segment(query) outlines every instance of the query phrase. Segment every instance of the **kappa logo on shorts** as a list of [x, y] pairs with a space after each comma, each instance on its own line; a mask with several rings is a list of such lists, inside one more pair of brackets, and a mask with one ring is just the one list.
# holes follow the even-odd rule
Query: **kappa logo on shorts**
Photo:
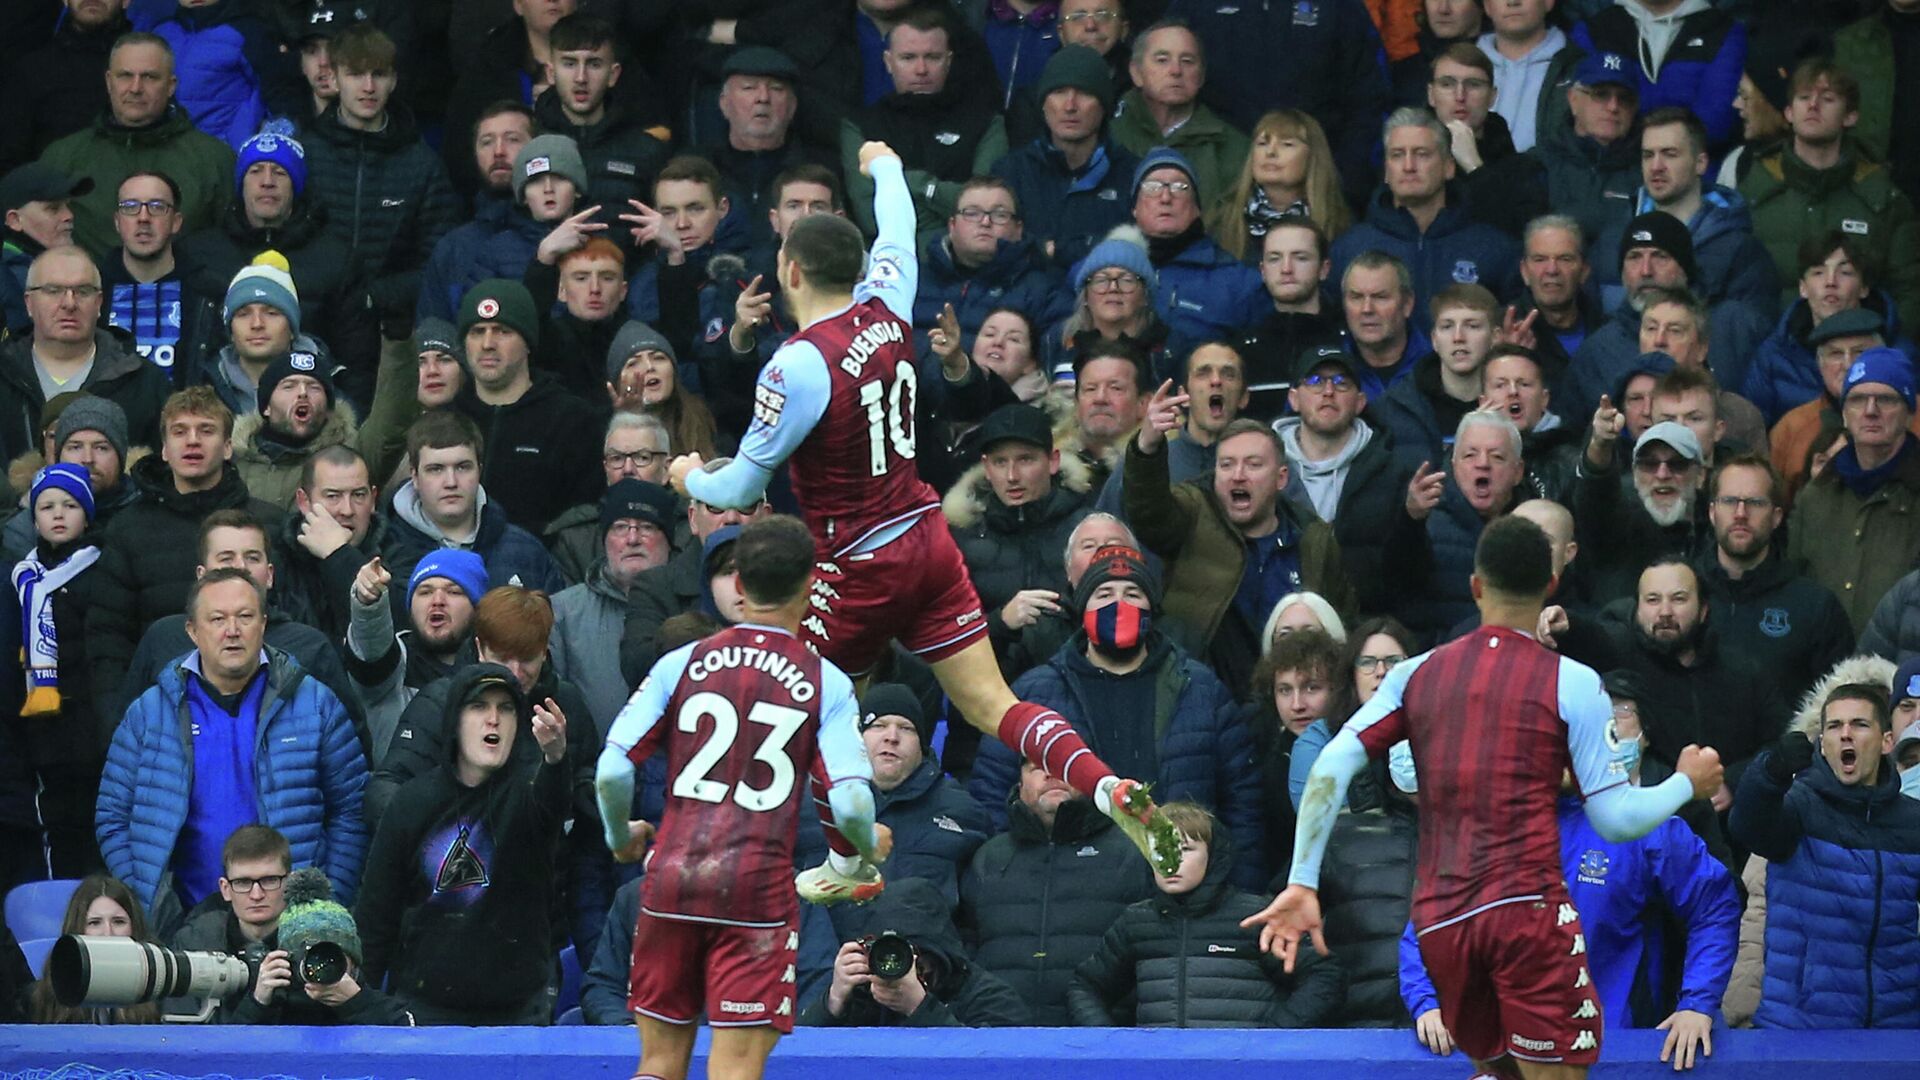
[[1571, 1019], [1579, 1020], [1586, 1019], [1595, 1019], [1600, 1015], [1594, 999], [1588, 998], [1571, 1014]]
[[1586, 944], [1584, 938], [1584, 934], [1575, 933], [1572, 948], [1569, 955], [1576, 956], [1585, 954], [1586, 950]]
[[763, 1002], [738, 1002], [722, 999], [720, 1006], [720, 1011], [725, 1014], [744, 1015], [753, 1015], [765, 1012], [767, 1008]]
[[1591, 983], [1590, 975], [1586, 967], [1582, 966], [1576, 978], [1574, 988], [1579, 989], [1588, 987]]
[[1513, 1033], [1510, 1037], [1510, 1042], [1517, 1048], [1538, 1053], [1549, 1053], [1555, 1050], [1557, 1044], [1552, 1040], [1534, 1040]]
[[1556, 926], [1564, 926], [1577, 921], [1578, 917], [1577, 911], [1572, 904], [1563, 902], [1559, 906]]
[[1592, 1030], [1582, 1030], [1577, 1035], [1571, 1046], [1572, 1051], [1590, 1050], [1597, 1048], [1597, 1040]]

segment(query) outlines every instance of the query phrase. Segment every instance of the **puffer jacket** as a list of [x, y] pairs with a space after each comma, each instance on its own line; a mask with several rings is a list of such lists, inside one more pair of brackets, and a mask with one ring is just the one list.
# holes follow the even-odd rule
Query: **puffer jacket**
[[247, 510], [266, 524], [270, 537], [277, 531], [283, 512], [251, 496], [237, 471], [227, 467], [214, 488], [182, 494], [175, 488], [169, 468], [157, 454], [134, 461], [126, 477], [142, 491], [139, 501], [119, 512], [105, 532], [87, 629], [87, 651], [94, 691], [103, 715], [112, 715], [117, 698], [140, 638], [151, 623], [183, 611], [198, 560], [197, 539], [201, 523], [213, 512], [226, 509]]
[[[1687, 224], [1693, 241], [1697, 279], [1689, 283], [1711, 306], [1726, 300], [1736, 300], [1769, 317], [1780, 308], [1782, 283], [1763, 243], [1754, 235], [1750, 208], [1744, 196], [1732, 188], [1715, 184], [1703, 186], [1701, 207]], [[1589, 258], [1605, 309], [1612, 310], [1626, 295], [1620, 279], [1622, 228], [1613, 228], [1595, 237]], [[1642, 187], [1631, 210], [1634, 216], [1659, 209]]]
[[1450, 459], [1459, 420], [1477, 407], [1477, 402], [1462, 402], [1450, 396], [1444, 386], [1440, 356], [1432, 352], [1413, 362], [1411, 375], [1395, 383], [1377, 403], [1372, 403], [1372, 414], [1388, 437], [1398, 471], [1411, 475], [1423, 462], [1433, 468], [1443, 468]]
[[[916, 877], [934, 885], [950, 911], [958, 903], [960, 874], [990, 833], [989, 817], [955, 781], [945, 775], [938, 760], [929, 755], [901, 784], [890, 791], [875, 791], [875, 819], [893, 830], [894, 849], [881, 869], [890, 881]], [[843, 926], [845, 921], [836, 916], [835, 926]]]
[[[1638, 136], [1629, 133], [1607, 145], [1577, 134], [1570, 128], [1556, 128], [1543, 132], [1533, 149], [1488, 165], [1456, 182], [1470, 197], [1470, 209], [1476, 217], [1511, 236], [1523, 235], [1527, 221], [1550, 212], [1568, 214], [1580, 224], [1583, 234], [1597, 244], [1602, 237], [1619, 234], [1631, 218], [1634, 192], [1641, 178]], [[1594, 278], [1607, 280], [1596, 256]]]
[[551, 598], [555, 622], [550, 637], [550, 655], [557, 677], [580, 688], [602, 741], [633, 688], [620, 676], [618, 653], [628, 607], [628, 596], [607, 577], [605, 559], [595, 560], [586, 580], [565, 589]]
[[[1788, 145], [1756, 161], [1738, 188], [1751, 204], [1755, 234], [1764, 242], [1785, 288], [1797, 283], [1798, 248], [1803, 242], [1835, 230], [1846, 231], [1882, 268], [1885, 285], [1894, 296], [1902, 326], [1920, 323], [1920, 229], [1914, 206], [1896, 186], [1887, 167], [1869, 158], [1852, 141], [1844, 142], [1840, 161], [1828, 169], [1815, 169], [1802, 162]], [[1794, 297], [1783, 294], [1783, 304]]]
[[462, 298], [468, 289], [486, 279], [500, 277], [518, 281], [534, 259], [539, 244], [551, 230], [551, 226], [534, 220], [524, 206], [501, 199], [480, 199], [472, 219], [446, 233], [437, 244], [420, 275], [415, 320], [433, 317], [456, 322]]
[[[1234, 888], [1230, 883], [1235, 848], [1228, 829], [1216, 824], [1209, 847], [1208, 867], [1202, 883], [1183, 895], [1157, 895], [1128, 906], [1107, 932], [1096, 952], [1076, 970], [1067, 997], [1075, 1025], [1195, 1028], [1311, 1028], [1331, 1019], [1340, 1005], [1345, 979], [1339, 961], [1303, 949], [1293, 974], [1286, 974], [1279, 959], [1259, 946], [1259, 931], [1241, 928], [1240, 921], [1264, 909], [1267, 897]], [[1130, 996], [1135, 1000], [1131, 1016], [1122, 1003]]]
[[[1405, 511], [1403, 501], [1395, 510], [1388, 533], [1383, 562], [1393, 577], [1389, 585], [1393, 601], [1393, 612], [1411, 629], [1428, 640], [1443, 637], [1453, 628], [1477, 613], [1470, 586], [1478, 540], [1487, 523], [1450, 476], [1440, 502], [1424, 521], [1416, 522]], [[1502, 514], [1526, 495], [1517, 484]]]
[[[629, 198], [651, 203], [656, 175], [672, 155], [668, 146], [648, 130], [648, 124], [617, 94], [608, 94], [602, 119], [591, 125], [576, 125], [561, 107], [557, 91], [551, 87], [536, 98], [533, 107], [541, 131], [573, 138], [588, 174], [581, 206], [598, 205], [604, 209], [593, 220], [609, 225], [605, 235], [632, 255], [629, 228], [618, 220], [618, 214], [631, 212]], [[619, 88], [625, 89], [624, 71]]]
[[1417, 851], [1417, 826], [1411, 808], [1397, 798], [1391, 804], [1369, 811], [1343, 811], [1335, 821], [1321, 876], [1321, 892], [1328, 947], [1347, 973], [1344, 1003], [1333, 1015], [1343, 1027], [1407, 1027], [1412, 1022], [1400, 991], [1399, 946], [1409, 917]]
[[285, 444], [264, 428], [264, 419], [257, 413], [240, 416], [235, 421], [232, 463], [254, 497], [290, 512], [304, 465], [319, 450], [336, 445], [354, 445], [358, 428], [351, 404], [343, 400], [330, 408], [327, 420], [311, 439], [300, 445]]
[[[105, 109], [90, 127], [53, 142], [39, 159], [73, 176], [127, 176], [139, 171], [162, 171], [180, 186], [184, 230], [203, 228], [217, 222], [234, 189], [235, 152], [231, 146], [196, 129], [186, 111], [176, 101], [157, 123], [138, 128], [123, 127]], [[117, 185], [102, 184], [71, 202], [75, 215], [73, 240], [97, 259], [119, 243], [114, 223]]]
[[[1748, 369], [1741, 395], [1759, 409], [1769, 425], [1777, 424], [1787, 412], [1802, 404], [1825, 397], [1826, 389], [1813, 348], [1806, 341], [1814, 326], [1810, 305], [1803, 299], [1797, 299], [1780, 318], [1770, 335], [1758, 345]], [[1890, 293], [1877, 289], [1863, 300], [1863, 307], [1883, 315], [1883, 340], [1908, 355], [1910, 361], [1920, 355], [1913, 342], [1903, 337]]]
[[[1086, 658], [1087, 636], [1080, 630], [1048, 662], [1027, 672], [1014, 683], [1019, 698], [1059, 712], [1099, 755], [1102, 743], [1119, 739], [1110, 718], [1094, 714], [1088, 689], [1093, 680], [1124, 680], [1151, 710], [1149, 730], [1155, 739], [1157, 797], [1163, 801], [1190, 800], [1208, 808], [1247, 841], [1251, 853], [1258, 853], [1262, 830], [1260, 776], [1254, 762], [1250, 731], [1238, 718], [1232, 694], [1208, 668], [1158, 632], [1150, 637], [1147, 660], [1132, 675], [1117, 677], [1096, 669]], [[998, 741], [983, 740], [968, 788], [976, 802], [994, 816], [996, 828], [1004, 821], [1006, 794], [1018, 780], [1019, 758]], [[1237, 869], [1235, 882], [1254, 889], [1265, 884], [1265, 871], [1258, 854], [1248, 854]]]
[[[1746, 25], [1706, 0], [1688, 0], [1673, 11], [1656, 16], [1628, 4], [1610, 7], [1573, 27], [1569, 41], [1588, 53], [1613, 52], [1636, 58], [1640, 116], [1664, 106], [1679, 106], [1694, 111], [1706, 128], [1709, 146], [1717, 153], [1733, 145], [1742, 133], [1733, 103], [1740, 83], [1747, 46]], [[1641, 29], [1645, 22], [1663, 22], [1672, 39], [1659, 64], [1654, 64]]]
[[[258, 819], [288, 837], [294, 865], [323, 868], [342, 902], [351, 902], [367, 852], [368, 832], [360, 812], [368, 765], [341, 701], [280, 650], [267, 648], [266, 693], [260, 707], [253, 764]], [[131, 888], [159, 926], [171, 926], [181, 917], [169, 867], [188, 812], [194, 780], [186, 679], [193, 677], [182, 658], [128, 708], [108, 753], [96, 818], [102, 853], [111, 871]]]
[[301, 130], [309, 177], [309, 198], [324, 206], [326, 231], [345, 244], [374, 313], [382, 319], [411, 316], [419, 289], [419, 276], [439, 241], [466, 217], [438, 156], [424, 142], [412, 113], [399, 103], [390, 103], [387, 124], [378, 132], [352, 130], [339, 122], [337, 104]]
[[1257, 323], [1271, 306], [1258, 272], [1220, 247], [1209, 237], [1202, 235], [1165, 260], [1155, 263], [1158, 280], [1153, 292], [1156, 311], [1177, 336], [1196, 342], [1235, 339], [1241, 331]]
[[1087, 492], [1092, 470], [1075, 455], [1063, 454], [1050, 491], [1037, 501], [1008, 508], [995, 497], [986, 478], [984, 464], [974, 464], [946, 494], [942, 508], [988, 617], [989, 631], [999, 651], [1021, 638], [1021, 631], [1007, 628], [1001, 611], [1017, 592], [1028, 589], [1049, 589], [1059, 594], [1064, 605], [1071, 597], [1062, 557], [1071, 533], [1093, 508]]
[[[913, 307], [917, 346], [925, 349], [925, 335], [936, 326], [945, 305], [953, 305], [967, 348], [990, 313], [996, 308], [1009, 307], [1025, 313], [1033, 326], [1042, 329], [1068, 314], [1072, 301], [1071, 292], [1063, 288], [1062, 273], [1049, 265], [1040, 246], [1030, 239], [1000, 241], [994, 257], [978, 269], [964, 270], [955, 263], [947, 234], [941, 233], [924, 244], [919, 264], [920, 280]], [[1038, 354], [1038, 341], [1032, 347]]]
[[199, 8], [180, 7], [172, 17], [152, 29], [171, 46], [178, 83], [175, 100], [192, 116], [198, 129], [238, 149], [271, 114], [291, 115], [294, 98], [290, 95], [288, 59], [278, 50], [267, 27], [254, 18], [244, 0], [219, 0]]
[[1915, 570], [1900, 578], [1880, 599], [1858, 641], [1859, 651], [1880, 656], [1896, 664], [1901, 664], [1920, 653], [1920, 570]]
[[1883, 758], [1874, 785], [1844, 785], [1821, 754], [1788, 786], [1769, 775], [1770, 749], [1748, 770], [1737, 791], [1729, 822], [1734, 838], [1768, 860], [1764, 982], [1755, 1025], [1772, 1028], [1920, 1028], [1920, 987], [1911, 976], [1920, 966], [1920, 938], [1913, 915], [1920, 898], [1920, 802], [1903, 797], [1891, 762]]
[[1471, 216], [1463, 187], [1449, 189], [1446, 205], [1423, 233], [1409, 212], [1396, 206], [1390, 191], [1382, 186], [1368, 206], [1366, 220], [1356, 224], [1334, 241], [1330, 249], [1331, 281], [1341, 281], [1349, 264], [1362, 253], [1377, 250], [1396, 257], [1409, 269], [1415, 292], [1415, 323], [1424, 322], [1432, 296], [1453, 283], [1479, 283], [1503, 301], [1523, 296], [1525, 290], [1518, 274], [1520, 248], [1508, 234]]
[[[171, 389], [165, 372], [140, 358], [120, 331], [96, 327], [93, 336], [95, 355], [92, 366], [78, 390], [116, 402], [127, 415], [129, 442], [150, 445], [158, 444], [160, 411]], [[45, 404], [32, 358], [32, 336], [28, 334], [0, 342], [0, 460], [10, 461], [42, 446], [40, 413]]]
[[1066, 1026], [1070, 1021], [1065, 999], [1073, 969], [1093, 954], [1102, 936], [1127, 906], [1154, 894], [1151, 867], [1088, 798], [1073, 798], [1061, 804], [1050, 831], [1015, 792], [1008, 798], [1008, 831], [989, 840], [975, 855], [961, 883], [961, 906], [956, 917], [976, 965], [1008, 982], [1032, 1008], [1037, 1026]]
[[1131, 182], [1137, 159], [1108, 138], [1079, 169], [1071, 169], [1061, 151], [1045, 136], [1014, 150], [994, 166], [994, 174], [1009, 182], [1027, 228], [1026, 235], [1043, 247], [1052, 242], [1052, 261], [1063, 268], [1077, 263], [1110, 229], [1131, 221]]

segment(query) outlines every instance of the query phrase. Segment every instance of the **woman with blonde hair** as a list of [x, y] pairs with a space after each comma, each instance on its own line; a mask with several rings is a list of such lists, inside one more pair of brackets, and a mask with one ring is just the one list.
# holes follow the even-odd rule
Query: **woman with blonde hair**
[[1311, 115], [1296, 109], [1281, 109], [1266, 113], [1254, 128], [1252, 148], [1239, 176], [1209, 215], [1209, 232], [1222, 248], [1248, 262], [1257, 259], [1266, 230], [1286, 214], [1305, 215], [1321, 226], [1330, 241], [1346, 230], [1354, 220], [1341, 189], [1341, 179], [1323, 128]]
[[[110, 875], [97, 872], [83, 879], [73, 893], [62, 921], [61, 934], [95, 937], [126, 937], [141, 943], [154, 943], [142, 906], [125, 883]], [[67, 1007], [55, 1000], [50, 977], [41, 977], [30, 990], [28, 1008], [30, 1022], [44, 1024], [143, 1024], [160, 1022], [161, 1012], [157, 1001], [118, 1007]]]

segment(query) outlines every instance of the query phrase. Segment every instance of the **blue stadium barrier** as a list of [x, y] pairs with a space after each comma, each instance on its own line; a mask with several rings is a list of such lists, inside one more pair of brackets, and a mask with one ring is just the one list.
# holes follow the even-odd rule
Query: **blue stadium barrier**
[[[803, 1029], [779, 1045], [767, 1076], [781, 1080], [814, 1080], [823, 1075], [884, 1075], [890, 1080], [937, 1080], [1045, 1077], [1049, 1080], [1113, 1080], [1117, 1076], [1186, 1076], [1211, 1080], [1271, 1080], [1285, 1075], [1333, 1080], [1461, 1080], [1468, 1072], [1464, 1058], [1437, 1059], [1420, 1048], [1408, 1031], [1197, 1031], [1080, 1029], [898, 1029], [846, 1031]], [[77, 1077], [126, 1070], [115, 1078], [284, 1076], [306, 1080], [389, 1077], [441, 1080], [629, 1077], [638, 1057], [636, 1035], [628, 1028], [465, 1029], [0, 1026], [0, 1080], [39, 1080], [66, 1066], [85, 1065], [98, 1072], [69, 1068], [60, 1075]], [[1702, 1079], [1797, 1080], [1843, 1068], [1852, 1075], [1894, 1079], [1920, 1076], [1920, 1032], [1717, 1032], [1714, 1057], [1691, 1074]], [[1657, 1060], [1663, 1032], [1623, 1031], [1606, 1035], [1605, 1058], [1592, 1075], [1603, 1080], [1675, 1076]], [[700, 1032], [699, 1054], [704, 1055], [708, 1034]]]

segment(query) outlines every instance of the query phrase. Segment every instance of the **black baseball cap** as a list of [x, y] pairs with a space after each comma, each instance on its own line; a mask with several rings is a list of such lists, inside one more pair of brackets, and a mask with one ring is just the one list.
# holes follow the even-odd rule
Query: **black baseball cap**
[[21, 208], [30, 202], [49, 202], [62, 201], [88, 194], [95, 188], [91, 177], [74, 177], [53, 166], [36, 161], [23, 164], [0, 178], [0, 213]]
[[1324, 364], [1336, 364], [1346, 369], [1349, 375], [1357, 377], [1358, 373], [1355, 357], [1337, 346], [1328, 343], [1303, 349], [1297, 359], [1294, 376], [1295, 385], [1300, 385], [1315, 369]]
[[999, 441], [1016, 440], [1036, 446], [1049, 453], [1054, 449], [1051, 425], [1045, 413], [1026, 404], [1008, 404], [994, 411], [981, 426], [981, 447], [983, 454]]

